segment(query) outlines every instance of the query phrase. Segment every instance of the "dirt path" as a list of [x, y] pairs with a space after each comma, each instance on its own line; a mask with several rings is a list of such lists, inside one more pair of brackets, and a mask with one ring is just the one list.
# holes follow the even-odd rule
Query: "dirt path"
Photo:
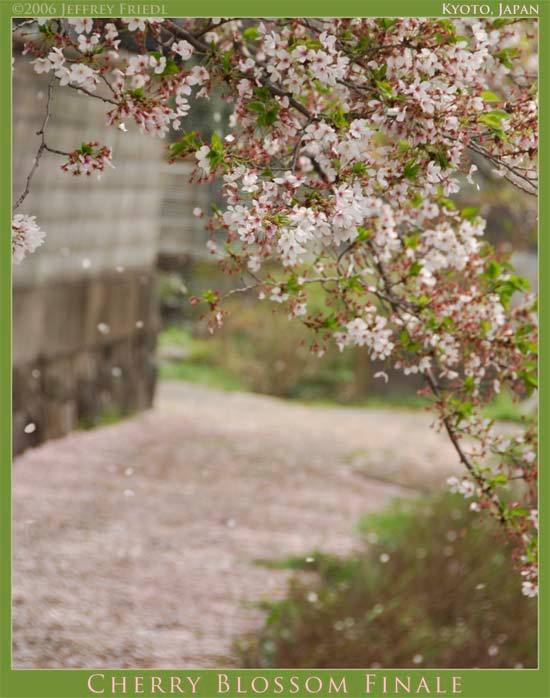
[[443, 478], [454, 466], [455, 458], [444, 437], [429, 429], [430, 418], [422, 413], [301, 406], [257, 395], [221, 392], [183, 383], [164, 383], [154, 410], [119, 424], [69, 436], [25, 453], [14, 464], [14, 666], [21, 667], [200, 667], [230, 665], [232, 640], [263, 621], [255, 602], [283, 594], [288, 574], [255, 564], [257, 558], [279, 558], [319, 549], [344, 553], [356, 544], [355, 529], [360, 514], [384, 505], [394, 496], [410, 491], [381, 480], [395, 478], [410, 485], [432, 478]]

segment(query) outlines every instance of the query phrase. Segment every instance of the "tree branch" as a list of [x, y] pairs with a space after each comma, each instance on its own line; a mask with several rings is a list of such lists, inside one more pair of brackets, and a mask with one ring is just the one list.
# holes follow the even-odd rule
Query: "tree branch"
[[41, 141], [38, 149], [31, 169], [27, 177], [25, 188], [13, 206], [13, 213], [17, 210], [29, 194], [32, 180], [41, 160], [42, 155], [45, 150], [50, 150], [46, 144], [45, 140], [46, 130], [51, 114], [51, 110], [54, 88], [54, 78], [52, 75], [48, 88], [46, 108], [45, 114], [41, 126], [36, 135], [41, 136]]
[[[119, 102], [113, 99], [94, 93], [79, 85], [68, 84], [68, 87], [75, 90], [87, 95], [88, 96], [116, 106], [119, 106]], [[109, 86], [112, 91], [112, 87], [109, 84]]]

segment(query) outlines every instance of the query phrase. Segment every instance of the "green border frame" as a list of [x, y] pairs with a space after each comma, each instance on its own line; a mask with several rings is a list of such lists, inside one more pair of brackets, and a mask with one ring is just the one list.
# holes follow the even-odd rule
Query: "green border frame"
[[[11, 130], [11, 16], [32, 16], [32, 6], [48, 6], [50, 16], [64, 16], [69, 7], [92, 5], [102, 9], [83, 11], [71, 16], [132, 16], [136, 11], [121, 11], [121, 4], [138, 5], [137, 1], [100, 0], [19, 2], [0, 0], [0, 79], [2, 99], [0, 106], [0, 205], [2, 234], [0, 241], [0, 548], [2, 554], [0, 580], [0, 698], [74, 698], [94, 695], [86, 685], [93, 670], [12, 670], [11, 662], [11, 295]], [[134, 677], [144, 676], [146, 686], [150, 677], [189, 676], [200, 679], [195, 695], [205, 698], [222, 695], [232, 697], [238, 695], [235, 681], [239, 676], [245, 686], [252, 677], [298, 676], [301, 684], [309, 676], [317, 676], [327, 682], [330, 676], [338, 683], [345, 677], [347, 684], [347, 696], [383, 696], [379, 691], [365, 692], [365, 673], [381, 676], [422, 676], [429, 680], [441, 675], [442, 685], [453, 676], [461, 676], [461, 695], [470, 698], [550, 698], [550, 593], [547, 570], [549, 563], [548, 525], [550, 506], [550, 474], [541, 468], [540, 482], [541, 574], [539, 609], [539, 668], [526, 670], [253, 670], [97, 669], [105, 678], [106, 685], [112, 676], [128, 678], [127, 692], [112, 693], [106, 686], [103, 695], [147, 696], [164, 694], [132, 689]], [[550, 0], [539, 0], [531, 3], [486, 1], [446, 3], [434, 0], [268, 0], [261, 4], [262, 16], [318, 16], [435, 17], [444, 16], [443, 5], [460, 5], [472, 8], [472, 16], [481, 16], [473, 7], [489, 7], [493, 16], [498, 16], [500, 5], [534, 6], [538, 8], [540, 47], [540, 134], [539, 265], [540, 293], [541, 351], [540, 374], [540, 425], [547, 425], [550, 414], [550, 389], [545, 386], [550, 363], [550, 299], [550, 239], [545, 239], [550, 213], [550, 44]], [[183, 0], [154, 0], [138, 4], [159, 6], [160, 11], [151, 12], [156, 16], [258, 16], [258, 0], [210, 0], [199, 8]], [[540, 458], [545, 465], [550, 455], [550, 435], [541, 429]], [[228, 675], [233, 689], [227, 692], [218, 692], [217, 675], [221, 673]], [[323, 690], [317, 693], [301, 691], [292, 693], [298, 698], [305, 696], [345, 695]], [[258, 695], [269, 697], [291, 695], [271, 689]], [[430, 694], [423, 692], [408, 695], [441, 695], [432, 690]], [[250, 689], [247, 696], [255, 695]]]

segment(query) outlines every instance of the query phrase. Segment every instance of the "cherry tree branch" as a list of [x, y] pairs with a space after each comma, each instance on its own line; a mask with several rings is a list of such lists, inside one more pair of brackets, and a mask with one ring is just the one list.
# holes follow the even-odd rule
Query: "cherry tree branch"
[[[105, 103], [111, 104], [115, 106], [119, 106], [119, 102], [115, 100], [92, 92], [85, 88], [80, 85], [69, 84], [68, 87], [75, 90], [80, 92], [90, 97], [101, 100]], [[111, 89], [113, 88], [107, 83]]]
[[[487, 482], [477, 471], [470, 459], [466, 454], [461, 446], [460, 439], [448, 416], [446, 415], [442, 417], [442, 422], [449, 438], [461, 462], [466, 468], [479, 487], [489, 498], [495, 508], [497, 513], [497, 517], [502, 524], [506, 525], [507, 522], [504, 513], [504, 508], [501, 501], [494, 494], [491, 488]], [[439, 399], [441, 398], [441, 389], [439, 384], [432, 371], [428, 369], [425, 374], [425, 378], [434, 396]]]
[[[495, 508], [498, 520], [505, 526], [507, 523], [502, 502], [495, 495], [487, 481], [479, 474], [471, 460], [465, 452], [460, 442], [460, 438], [448, 415], [441, 415], [441, 419], [447, 434], [460, 460], [480, 488], [490, 500]], [[398, 299], [394, 298], [391, 292], [391, 284], [381, 262], [375, 259], [374, 262], [377, 270], [384, 285], [386, 291], [385, 296], [392, 309], [400, 316], [400, 303]], [[442, 399], [441, 387], [430, 368], [423, 375], [433, 394], [436, 399]]]
[[[29, 194], [32, 180], [41, 160], [42, 155], [45, 150], [50, 150], [46, 143], [46, 131], [48, 123], [50, 119], [54, 90], [54, 79], [53, 75], [48, 86], [46, 109], [44, 117], [40, 128], [35, 134], [41, 136], [41, 141], [35, 156], [32, 167], [27, 176], [24, 190], [15, 203], [13, 207], [13, 213], [17, 210]], [[51, 152], [59, 152], [52, 149]]]
[[522, 191], [529, 195], [538, 197], [538, 184], [536, 180], [529, 177], [525, 174], [496, 156], [491, 154], [487, 149], [477, 142], [472, 140], [467, 147], [473, 152], [479, 155], [498, 168], [504, 168], [505, 171], [504, 176], [509, 182]]

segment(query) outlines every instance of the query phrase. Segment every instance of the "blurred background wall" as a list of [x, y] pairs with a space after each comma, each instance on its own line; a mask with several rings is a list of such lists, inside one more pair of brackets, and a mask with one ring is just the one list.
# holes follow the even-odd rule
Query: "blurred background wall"
[[[158, 366], [160, 378], [205, 383], [217, 388], [258, 392], [299, 400], [359, 404], [382, 400], [409, 407], [417, 405], [417, 380], [394, 373], [388, 384], [372, 378], [376, 371], [364, 350], [356, 349], [341, 353], [333, 347], [321, 359], [309, 351], [312, 336], [298, 323], [292, 323], [255, 294], [235, 294], [228, 305], [230, 315], [223, 329], [210, 336], [201, 317], [202, 309], [192, 308], [187, 299], [209, 288], [224, 290], [246, 284], [246, 279], [225, 276], [207, 250], [204, 219], [192, 215], [197, 206], [208, 216], [212, 203], [220, 204], [219, 185], [198, 185], [191, 182], [192, 162], [166, 163], [166, 142], [139, 134], [131, 122], [126, 133], [104, 125], [108, 105], [67, 88], [56, 90], [46, 142], [52, 147], [68, 151], [91, 139], [112, 146], [116, 170], [107, 169], [100, 181], [66, 175], [59, 170], [62, 158], [45, 153], [32, 183], [31, 192], [18, 212], [35, 215], [48, 236], [44, 245], [14, 268], [13, 292], [14, 416], [14, 452], [71, 431], [113, 421], [152, 405]], [[465, 182], [457, 205], [475, 205], [488, 222], [487, 237], [497, 246], [512, 253], [519, 271], [537, 285], [537, 201], [494, 176], [487, 164], [478, 161], [479, 189]], [[14, 137], [13, 154], [14, 200], [22, 192], [40, 141], [37, 132], [45, 111], [48, 77], [33, 72], [29, 60], [16, 51], [14, 82]], [[198, 103], [183, 125], [186, 130], [197, 129], [205, 139], [216, 129], [221, 135], [228, 116], [228, 105], [216, 96]]]
[[[171, 171], [165, 161], [165, 142], [143, 136], [129, 126], [128, 133], [105, 126], [106, 104], [69, 89], [55, 90], [47, 136], [48, 146], [69, 152], [85, 141], [94, 140], [112, 147], [117, 169], [107, 169], [99, 182], [95, 177], [73, 177], [60, 171], [61, 157], [45, 152], [33, 180], [30, 193], [18, 211], [36, 216], [47, 237], [45, 244], [13, 269], [14, 452], [95, 421], [98, 415], [116, 415], [146, 408], [152, 403], [155, 383], [154, 351], [158, 325], [155, 295], [155, 271], [159, 257], [184, 256], [190, 234], [198, 225], [193, 213], [195, 188], [189, 185], [181, 172]], [[13, 186], [14, 200], [22, 193], [39, 144], [38, 131], [46, 108], [48, 76], [36, 74], [25, 57], [16, 58], [13, 98]], [[179, 219], [180, 246], [174, 241], [173, 218]], [[166, 236], [161, 237], [162, 211], [168, 211]]]

